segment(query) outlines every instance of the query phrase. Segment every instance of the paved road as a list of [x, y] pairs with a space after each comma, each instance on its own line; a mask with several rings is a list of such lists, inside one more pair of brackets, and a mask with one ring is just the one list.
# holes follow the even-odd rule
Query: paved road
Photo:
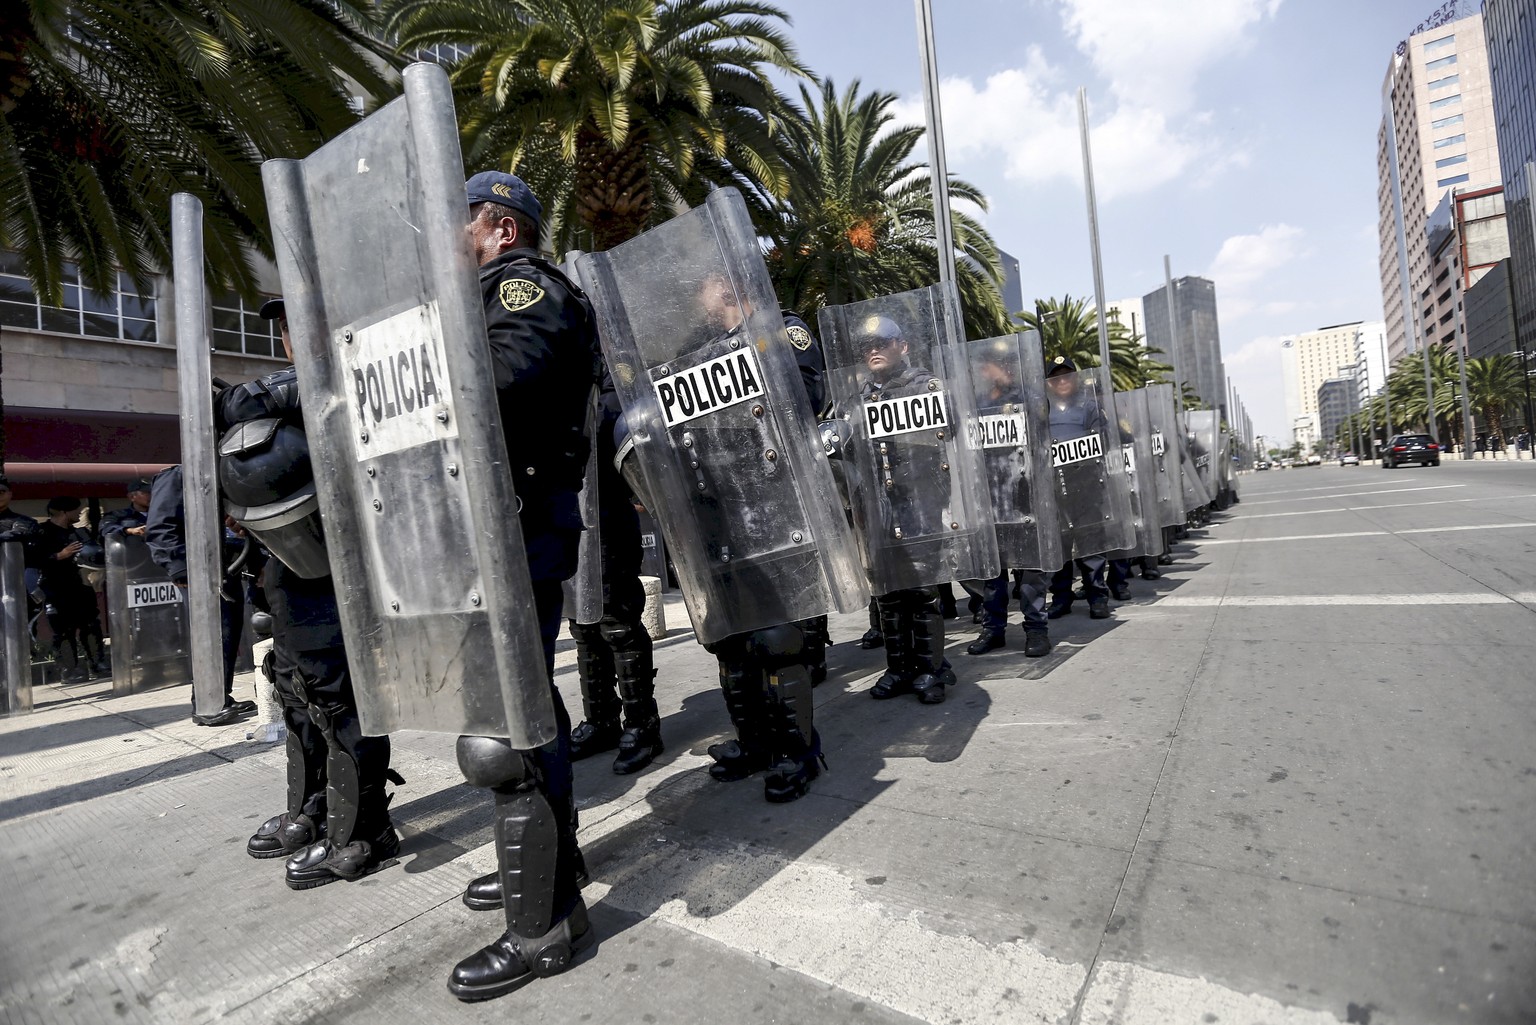
[[[501, 930], [499, 915], [471, 913], [456, 901], [463, 882], [493, 866], [484, 795], [459, 783], [449, 737], [402, 735], [395, 761], [408, 780], [393, 808], [406, 839], [400, 862], [360, 883], [292, 894], [280, 883], [281, 863], [248, 860], [243, 839], [283, 803], [282, 751], [188, 724], [180, 692], [115, 699], [90, 686], [40, 691], [36, 713], [0, 725], [0, 1020], [20, 1022], [678, 1022], [1488, 1023], [1536, 1021], [1536, 634], [1536, 464], [1450, 461], [1435, 469], [1323, 468], [1249, 475], [1239, 507], [1179, 548], [1177, 565], [1102, 623], [1079, 612], [1052, 625], [1058, 649], [1039, 663], [1012, 648], [976, 659], [962, 654], [970, 629], [950, 640], [961, 683], [942, 707], [868, 700], [880, 653], [834, 646], [832, 678], [816, 692], [832, 770], [796, 805], [765, 805], [755, 781], [719, 786], [705, 777], [703, 749], [726, 728], [710, 660], [684, 631], [658, 648], [668, 752], [652, 772], [622, 780], [593, 762], [577, 767], [598, 950], [569, 973], [486, 1005], [458, 1005], [443, 988], [448, 967]], [[862, 615], [834, 619], [835, 638], [858, 636]], [[560, 681], [570, 701], [576, 692], [567, 651]]]

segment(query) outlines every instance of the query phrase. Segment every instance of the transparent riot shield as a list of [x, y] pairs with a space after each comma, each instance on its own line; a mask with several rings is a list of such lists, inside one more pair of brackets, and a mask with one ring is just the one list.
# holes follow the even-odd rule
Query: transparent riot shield
[[113, 694], [122, 695], [157, 688], [190, 683], [193, 678], [186, 595], [152, 559], [147, 544], [138, 537], [119, 533], [105, 538], [106, 560], [106, 583], [111, 631], [112, 678]]
[[1146, 430], [1152, 462], [1152, 487], [1156, 510], [1152, 518], [1159, 529], [1183, 524], [1186, 518], [1184, 493], [1181, 477], [1173, 392], [1171, 384], [1157, 384], [1144, 388], [1145, 396]]
[[327, 545], [363, 728], [370, 735], [409, 729], [509, 737], [516, 749], [536, 748], [556, 736], [555, 720], [498, 406], [476, 266], [465, 228], [468, 219], [453, 100], [446, 73], [435, 64], [414, 64], [403, 71], [404, 95], [304, 159], [267, 161], [263, 173]]
[[24, 545], [18, 541], [0, 543], [0, 632], [0, 657], [4, 676], [0, 683], [0, 716], [30, 712], [33, 706], [31, 670], [31, 644], [25, 576]]
[[698, 639], [707, 644], [738, 633], [860, 607], [867, 598], [855, 551], [796, 361], [744, 202], [737, 191], [727, 189], [714, 192], [703, 205], [605, 253], [585, 255], [577, 262], [583, 285], [596, 308], [605, 354], [621, 401], [633, 451], [620, 454], [632, 462], [648, 507], [660, 524]]
[[219, 507], [215, 452], [218, 441], [212, 411], [213, 389], [209, 333], [209, 306], [206, 294], [201, 201], [180, 192], [172, 197], [172, 224], [178, 383], [187, 577], [187, 623], [195, 709], [198, 715], [213, 715], [222, 709], [225, 700], [221, 616], [218, 594], [222, 573], [221, 548], [224, 524]]
[[600, 429], [601, 417], [594, 391], [587, 418], [587, 435], [592, 441], [579, 501], [584, 530], [579, 544], [576, 574], [562, 583], [564, 598], [563, 615], [583, 626], [596, 623], [603, 617], [603, 579], [601, 525], [599, 497], [599, 449], [595, 432]]
[[1224, 505], [1229, 505], [1238, 502], [1236, 465], [1233, 459], [1233, 437], [1230, 431], [1222, 430], [1219, 436], [1217, 453], [1219, 470], [1218, 474]]
[[1135, 532], [1135, 543], [1128, 549], [1114, 555], [1123, 558], [1160, 554], [1162, 544], [1160, 524], [1156, 522], [1157, 502], [1150, 430], [1145, 391], [1139, 390], [1115, 392], [1114, 400], [1120, 444]]
[[1052, 486], [1049, 432], [1040, 341], [1036, 331], [963, 343], [975, 405], [975, 416], [967, 425], [967, 446], [980, 450], [994, 518], [999, 556], [1004, 567], [1053, 571], [1062, 565], [1061, 538], [1056, 521], [1056, 493]]
[[641, 557], [641, 575], [659, 578], [662, 591], [670, 589], [670, 584], [665, 543], [658, 524], [648, 511], [638, 513], [640, 527]]
[[1220, 483], [1219, 478], [1217, 413], [1213, 410], [1186, 410], [1185, 417], [1190, 443], [1192, 461], [1206, 491], [1213, 503], [1220, 504]]
[[877, 594], [959, 580], [994, 578], [1001, 566], [982, 450], [964, 443], [966, 427], [976, 418], [954, 291], [931, 287], [821, 310], [819, 319], [834, 417], [847, 423], [843, 462], [852, 512], [871, 589]]
[[1211, 504], [1212, 498], [1197, 467], [1191, 438], [1181, 416], [1176, 416], [1175, 421], [1178, 427], [1176, 434], [1179, 449], [1181, 478], [1185, 499], [1186, 515]]
[[1091, 376], [1069, 372], [1049, 376], [1046, 382], [1057, 507], [1064, 560], [1128, 549], [1136, 542], [1123, 456], [1110, 441], [1109, 426]]

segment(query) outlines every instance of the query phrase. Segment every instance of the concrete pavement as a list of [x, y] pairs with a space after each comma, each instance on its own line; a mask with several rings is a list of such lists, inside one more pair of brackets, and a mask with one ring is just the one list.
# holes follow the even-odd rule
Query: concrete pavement
[[[615, 778], [600, 758], [576, 767], [598, 948], [567, 974], [483, 1005], [459, 1005], [442, 985], [451, 964], [502, 930], [500, 914], [473, 914], [457, 901], [465, 881], [493, 867], [485, 796], [460, 782], [448, 736], [397, 736], [395, 764], [407, 779], [392, 810], [405, 839], [400, 862], [363, 881], [294, 894], [281, 884], [281, 862], [252, 862], [243, 840], [283, 803], [282, 750], [245, 743], [243, 727], [200, 729], [187, 721], [186, 694], [164, 691], [117, 699], [93, 685], [40, 690], [35, 714], [0, 722], [0, 1020], [20, 1022], [832, 1022], [1528, 1022], [1536, 1019], [1536, 633], [1536, 463], [1447, 461], [1438, 469], [1314, 468], [1245, 476], [1242, 504], [1179, 547], [1177, 564], [1101, 623], [1078, 611], [1051, 625], [1056, 651], [1034, 662], [1015, 647], [970, 658], [970, 625], [953, 622], [949, 653], [962, 681], [943, 706], [868, 700], [881, 655], [854, 647], [864, 616], [833, 617], [832, 678], [816, 691], [830, 771], [795, 805], [764, 804], [758, 779], [720, 786], [704, 775], [704, 748], [728, 729], [708, 654], [677, 630], [657, 648], [667, 754], [640, 777]], [[568, 651], [559, 681], [574, 711], [580, 702]]]

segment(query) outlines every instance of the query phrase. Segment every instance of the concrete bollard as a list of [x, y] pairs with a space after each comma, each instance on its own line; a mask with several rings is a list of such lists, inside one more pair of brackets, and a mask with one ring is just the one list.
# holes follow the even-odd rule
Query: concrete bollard
[[665, 637], [667, 632], [661, 582], [658, 577], [641, 575], [639, 579], [645, 593], [645, 604], [642, 616], [642, 624], [653, 641], [659, 641]]

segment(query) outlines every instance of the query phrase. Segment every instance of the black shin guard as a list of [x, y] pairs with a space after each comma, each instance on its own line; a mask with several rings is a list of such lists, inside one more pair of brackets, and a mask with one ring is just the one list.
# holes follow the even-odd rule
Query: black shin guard
[[729, 638], [717, 651], [721, 687], [729, 716], [738, 738], [709, 746], [707, 753], [715, 762], [708, 771], [714, 779], [724, 782], [740, 780], [767, 767], [769, 752], [763, 722], [767, 699], [762, 669], [746, 653], [744, 643], [738, 638]]
[[247, 852], [252, 858], [265, 859], [290, 855], [322, 839], [326, 833], [326, 746], [324, 738], [310, 720], [307, 710], [289, 706], [284, 708], [284, 721], [287, 728], [286, 744], [288, 795], [286, 812], [268, 819], [248, 841]]
[[583, 718], [592, 725], [617, 725], [620, 717], [619, 699], [615, 689], [616, 683], [613, 652], [602, 623], [580, 624], [570, 620], [569, 628], [576, 647], [578, 672], [583, 701]]
[[945, 697], [945, 686], [955, 684], [955, 675], [944, 656], [945, 644], [944, 619], [937, 599], [925, 597], [917, 606], [912, 616], [912, 661], [917, 674], [913, 684], [913, 689], [922, 703], [933, 704], [941, 703]]
[[638, 620], [605, 618], [602, 625], [605, 636], [612, 650], [623, 716], [623, 729], [618, 741], [618, 753], [612, 766], [616, 774], [627, 775], [645, 768], [664, 750], [661, 737], [659, 712], [654, 696], [653, 648], [650, 638]]
[[813, 715], [812, 680], [808, 668], [802, 664], [791, 664], [769, 672], [769, 686], [773, 699], [771, 704], [772, 762], [765, 778], [765, 797], [770, 802], [781, 803], [795, 800], [805, 794], [811, 781], [819, 775], [821, 758], [820, 739], [814, 728]]
[[870, 695], [879, 701], [910, 692], [916, 673], [911, 663], [912, 617], [910, 608], [911, 592], [900, 591], [881, 596], [878, 601], [886, 651], [887, 671], [875, 682]]

